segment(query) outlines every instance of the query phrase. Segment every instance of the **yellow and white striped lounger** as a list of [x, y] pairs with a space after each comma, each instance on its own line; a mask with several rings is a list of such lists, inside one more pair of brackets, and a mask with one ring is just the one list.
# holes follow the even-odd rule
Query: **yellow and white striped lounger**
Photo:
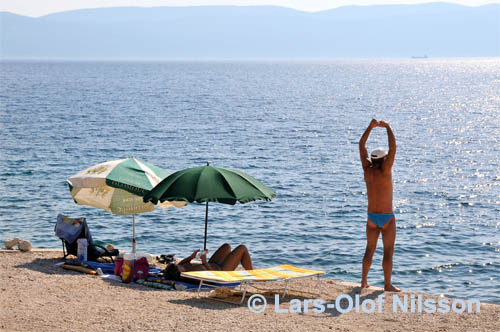
[[208, 282], [222, 284], [240, 284], [240, 287], [244, 286], [242, 298], [239, 304], [243, 302], [249, 285], [256, 283], [273, 282], [284, 281], [285, 285], [282, 298], [285, 297], [289, 281], [296, 279], [318, 277], [318, 297], [321, 291], [320, 276], [326, 273], [320, 270], [310, 270], [297, 267], [290, 265], [279, 265], [281, 266], [261, 269], [230, 271], [194, 271], [180, 273], [184, 277], [199, 280], [198, 294], [201, 298], [200, 291], [202, 286], [217, 287], [206, 283]]

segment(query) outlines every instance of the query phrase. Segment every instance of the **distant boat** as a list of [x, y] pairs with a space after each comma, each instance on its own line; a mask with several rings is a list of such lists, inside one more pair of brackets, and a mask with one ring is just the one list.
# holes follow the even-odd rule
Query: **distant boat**
[[412, 59], [426, 59], [429, 57], [426, 55], [422, 55], [424, 56], [412, 56]]

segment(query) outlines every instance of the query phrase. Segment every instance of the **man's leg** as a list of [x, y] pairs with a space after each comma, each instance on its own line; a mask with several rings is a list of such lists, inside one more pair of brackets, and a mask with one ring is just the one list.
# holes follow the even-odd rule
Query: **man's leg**
[[362, 265], [362, 274], [361, 287], [366, 288], [370, 287], [367, 281], [367, 276], [371, 266], [373, 256], [376, 249], [378, 238], [380, 234], [380, 228], [369, 220], [367, 220], [366, 231], [367, 243]]
[[392, 220], [382, 227], [382, 237], [384, 248], [384, 253], [382, 265], [384, 272], [384, 290], [394, 292], [400, 292], [400, 289], [392, 285], [391, 281], [393, 265], [393, 258], [394, 248], [396, 236], [396, 221], [394, 217]]
[[234, 249], [224, 260], [221, 265], [222, 271], [231, 271], [235, 270], [237, 266], [241, 263], [243, 267], [247, 270], [252, 270], [253, 268], [252, 261], [246, 246], [240, 245]]

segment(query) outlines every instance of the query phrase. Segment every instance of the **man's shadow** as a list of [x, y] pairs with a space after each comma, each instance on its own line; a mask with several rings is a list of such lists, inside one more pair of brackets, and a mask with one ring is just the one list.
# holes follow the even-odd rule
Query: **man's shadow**
[[[353, 308], [348, 312], [355, 312], [356, 308], [356, 295], [359, 295], [359, 312], [363, 313], [362, 305], [363, 301], [367, 300], [371, 300], [375, 302], [373, 308], [373, 312], [377, 312], [378, 309], [376, 300], [380, 295], [385, 293], [384, 290], [378, 290], [374, 291], [362, 296], [361, 295], [363, 289], [359, 286], [357, 286], [352, 288], [350, 292], [348, 293], [339, 294], [338, 296], [343, 295], [348, 295], [352, 300]], [[336, 307], [336, 302], [335, 304], [335, 308], [331, 309], [326, 307], [325, 313], [329, 313], [328, 317], [337, 317], [343, 314], [345, 312], [340, 312]], [[343, 310], [342, 311], [346, 310], [349, 306], [349, 301], [346, 299], [342, 299], [338, 302]], [[313, 317], [320, 318], [324, 318], [324, 315], [312, 315]], [[329, 301], [326, 303], [334, 303]]]

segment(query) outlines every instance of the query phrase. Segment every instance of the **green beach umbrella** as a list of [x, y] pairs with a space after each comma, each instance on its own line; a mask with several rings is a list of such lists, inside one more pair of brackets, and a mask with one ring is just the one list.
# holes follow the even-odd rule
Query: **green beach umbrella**
[[182, 170], [174, 173], [168, 176], [149, 192], [144, 197], [144, 202], [152, 202], [156, 204], [168, 201], [206, 202], [205, 225], [204, 249], [206, 249], [208, 214], [208, 202], [216, 202], [234, 205], [236, 202], [245, 203], [258, 200], [270, 201], [277, 195], [272, 190], [254, 178], [247, 174], [237, 170], [213, 167], [208, 165]]
[[[129, 158], [127, 159], [114, 160], [92, 166], [74, 175], [67, 179], [69, 186], [71, 195], [76, 203], [82, 205], [86, 205], [101, 208], [111, 213], [121, 215], [133, 215], [133, 230], [132, 249], [135, 254], [136, 249], [135, 232], [135, 214], [153, 211], [155, 207], [152, 203], [144, 203], [142, 197], [164, 179], [170, 173], [160, 168], [148, 163], [139, 160], [135, 158]], [[158, 205], [164, 209], [174, 206], [181, 207], [185, 205], [186, 201], [175, 202], [165, 201]]]

